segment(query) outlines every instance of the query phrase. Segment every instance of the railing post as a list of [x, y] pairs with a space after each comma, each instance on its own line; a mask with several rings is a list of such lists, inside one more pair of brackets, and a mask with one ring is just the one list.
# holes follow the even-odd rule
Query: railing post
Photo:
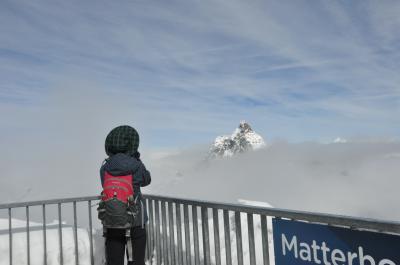
[[176, 264], [175, 245], [175, 237], [174, 220], [173, 203], [169, 201], [168, 206], [169, 226], [170, 244], [171, 263], [172, 264]]
[[79, 265], [79, 257], [78, 242], [77, 225], [77, 214], [76, 205], [76, 201], [74, 201], [73, 204], [73, 211], [74, 225], [73, 223], [74, 238], [75, 256], [75, 264], [78, 265]]
[[198, 219], [197, 206], [193, 205], [192, 208], [192, 215], [193, 229], [194, 247], [195, 261], [195, 265], [200, 265], [199, 243], [198, 221]]
[[214, 235], [215, 253], [215, 259], [216, 265], [220, 265], [221, 263], [220, 246], [220, 242], [219, 223], [218, 209], [213, 207], [213, 219]]
[[160, 230], [159, 205], [159, 201], [157, 200], [155, 200], [155, 212], [156, 230], [156, 251], [157, 261], [157, 265], [161, 265], [162, 261], [161, 245]]
[[46, 229], [46, 211], [45, 204], [43, 204], [42, 207], [42, 211], [43, 229], [43, 238], [44, 246], [43, 244], [44, 254], [44, 264], [47, 265], [47, 246]]
[[13, 243], [12, 232], [12, 215], [11, 208], [8, 208], [9, 230], [9, 261], [10, 265], [14, 264], [13, 263], [13, 259], [12, 256], [13, 252], [12, 243]]
[[30, 226], [29, 228], [30, 223], [30, 219], [29, 206], [26, 206], [26, 225], [27, 241], [27, 265], [30, 265]]
[[[150, 238], [149, 225], [143, 224], [144, 228], [145, 226], [146, 238], [146, 245], [145, 256], [145, 260], [148, 261], [150, 260]], [[145, 200], [144, 198], [146, 211], [147, 213], [149, 217], [149, 204], [148, 206], [149, 199], [146, 198]], [[143, 211], [145, 210], [143, 209], [142, 209]]]
[[94, 261], [93, 246], [93, 235], [92, 218], [92, 211], [91, 200], [88, 200], [88, 211], [89, 217], [88, 215], [89, 221], [89, 231], [90, 249], [90, 259], [91, 265], [94, 265]]
[[153, 255], [155, 248], [155, 237], [154, 220], [153, 201], [152, 199], [149, 199], [148, 208], [149, 206], [149, 227], [148, 225], [149, 232], [150, 238], [149, 236], [150, 254], [149, 252], [150, 265], [154, 264], [153, 263]]
[[253, 214], [249, 213], [247, 215], [248, 230], [249, 248], [250, 261], [250, 265], [256, 265], [255, 247], [254, 230]]
[[191, 251], [190, 238], [189, 219], [188, 206], [186, 203], [184, 206], [184, 225], [185, 237], [186, 263], [187, 265], [191, 265]]
[[168, 229], [166, 217], [166, 203], [165, 201], [161, 201], [162, 222], [162, 230], [163, 238], [162, 236], [163, 246], [164, 251], [163, 254], [164, 264], [167, 265], [169, 265], [169, 257], [168, 252], [169, 254], [168, 247]]
[[58, 225], [59, 243], [59, 254], [60, 264], [63, 265], [63, 250], [62, 233], [62, 218], [61, 207], [61, 203], [58, 203], [58, 218], [59, 220]]
[[267, 223], [267, 216], [263, 215], [260, 215], [261, 221], [262, 242], [263, 256], [263, 264], [265, 265], [269, 265], [269, 239]]
[[226, 261], [226, 265], [232, 265], [232, 260], [231, 241], [231, 230], [229, 226], [229, 212], [228, 210], [224, 210], [224, 226], [225, 244], [225, 249]]
[[241, 222], [241, 217], [240, 212], [235, 212], [235, 224], [236, 236], [237, 254], [238, 265], [243, 265], [243, 254], [242, 241]]
[[204, 264], [207, 265], [211, 265], [210, 250], [209, 234], [208, 215], [208, 208], [204, 207], [201, 207], [201, 211], [202, 215], [201, 220], [202, 218], [202, 228], [203, 242]]
[[181, 214], [181, 205], [178, 203], [176, 203], [176, 217], [177, 231], [177, 235], [178, 253], [178, 264], [183, 265], [184, 263], [183, 255], [182, 238], [182, 225]]

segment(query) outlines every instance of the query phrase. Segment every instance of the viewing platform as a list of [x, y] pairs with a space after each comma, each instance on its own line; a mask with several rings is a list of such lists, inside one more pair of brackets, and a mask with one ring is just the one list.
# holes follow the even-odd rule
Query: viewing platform
[[[317, 261], [316, 243], [307, 249], [306, 242], [311, 245], [311, 241], [305, 241], [301, 243], [301, 234], [316, 228], [321, 237], [325, 235], [324, 228], [334, 233], [348, 234], [349, 238], [356, 238], [359, 234], [363, 237], [377, 237], [376, 241], [385, 240], [392, 242], [400, 242], [400, 223], [317, 213], [204, 201], [184, 199], [152, 195], [144, 195], [145, 202], [150, 220], [146, 225], [147, 231], [146, 264], [163, 265], [207, 265], [211, 264], [222, 265], [249, 265], [259, 264], [266, 265], [281, 264], [274, 254], [274, 248], [282, 248], [283, 254], [290, 258]], [[85, 197], [0, 204], [0, 217], [2, 221], [0, 229], [0, 264], [32, 265], [37, 264], [51, 265], [56, 264], [85, 264], [96, 265], [104, 263], [104, 246], [101, 225], [97, 219], [97, 206], [100, 196]], [[329, 245], [332, 251], [322, 245], [319, 258], [326, 264], [330, 258], [330, 263], [344, 264], [340, 252], [345, 253], [345, 250], [335, 249], [329, 238], [322, 238], [319, 242]], [[348, 254], [357, 255], [359, 261], [354, 261], [354, 265], [369, 257], [373, 258], [373, 252], [366, 256], [367, 246], [365, 252]], [[299, 235], [289, 237], [286, 227], [304, 227], [299, 230]], [[398, 257], [388, 257], [375, 264], [396, 264]], [[282, 237], [278, 237], [274, 232], [282, 233]], [[275, 240], [281, 238], [282, 242], [276, 244]], [[311, 258], [311, 247], [315, 251]], [[360, 241], [360, 247], [364, 243]]]

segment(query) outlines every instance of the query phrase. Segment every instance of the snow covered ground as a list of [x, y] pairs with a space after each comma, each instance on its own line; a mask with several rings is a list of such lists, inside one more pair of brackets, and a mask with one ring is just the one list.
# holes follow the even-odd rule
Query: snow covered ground
[[[27, 264], [27, 244], [26, 221], [16, 219], [12, 219], [12, 238], [13, 264]], [[42, 223], [30, 222], [30, 264], [35, 265], [44, 264], [44, 245]], [[58, 222], [46, 223], [47, 265], [53, 265], [60, 264], [60, 254], [59, 243]], [[75, 264], [75, 249], [73, 228], [63, 223], [62, 233], [63, 251], [63, 261], [65, 265], [70, 265]], [[78, 228], [77, 234], [78, 236], [78, 251], [79, 263], [83, 265], [90, 265], [90, 245], [88, 229]], [[0, 265], [9, 265], [9, 242], [8, 219], [0, 219]], [[103, 258], [102, 253], [103, 244], [101, 236], [95, 231], [94, 242], [94, 251], [96, 264], [100, 265]]]

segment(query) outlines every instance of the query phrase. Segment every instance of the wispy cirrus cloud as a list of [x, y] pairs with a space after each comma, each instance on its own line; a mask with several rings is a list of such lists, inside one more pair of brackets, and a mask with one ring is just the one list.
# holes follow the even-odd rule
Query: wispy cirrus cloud
[[[273, 137], [282, 137], [297, 141], [364, 134], [381, 136], [386, 135], [397, 137], [400, 130], [397, 121], [400, 97], [398, 72], [399, 66], [398, 18], [399, 5], [391, 2], [328, 2], [286, 1], [183, 1], [121, 2], [117, 4], [105, 1], [95, 2], [61, 2], [47, 1], [24, 3], [13, 1], [2, 3], [0, 21], [1, 37], [0, 48], [1, 102], [6, 105], [16, 104], [23, 108], [37, 105], [45, 111], [52, 111], [42, 103], [58, 89], [71, 89], [79, 98], [79, 89], [70, 88], [80, 84], [82, 80], [95, 86], [92, 97], [107, 98], [112, 102], [124, 97], [124, 104], [141, 113], [136, 119], [147, 131], [158, 130], [168, 134], [196, 134], [189, 141], [204, 142], [207, 136], [228, 130], [242, 118], [252, 120], [263, 134]], [[180, 141], [171, 143], [184, 145], [190, 143], [181, 137]], [[7, 126], [10, 118], [5, 117], [3, 126]], [[111, 126], [106, 120], [104, 127]]]

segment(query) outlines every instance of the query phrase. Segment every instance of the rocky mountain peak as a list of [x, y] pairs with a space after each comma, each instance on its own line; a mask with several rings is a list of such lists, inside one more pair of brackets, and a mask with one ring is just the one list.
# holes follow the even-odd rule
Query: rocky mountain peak
[[246, 133], [251, 132], [253, 131], [251, 127], [246, 121], [242, 120], [240, 123], [238, 128], [239, 128], [241, 133]]
[[234, 131], [231, 135], [226, 135], [218, 136], [213, 143], [210, 148], [209, 157], [213, 158], [224, 157], [230, 157], [236, 154], [245, 152], [261, 148], [265, 146], [265, 142], [263, 138], [258, 134], [252, 130], [250, 124], [245, 121], [241, 121], [238, 127]]

